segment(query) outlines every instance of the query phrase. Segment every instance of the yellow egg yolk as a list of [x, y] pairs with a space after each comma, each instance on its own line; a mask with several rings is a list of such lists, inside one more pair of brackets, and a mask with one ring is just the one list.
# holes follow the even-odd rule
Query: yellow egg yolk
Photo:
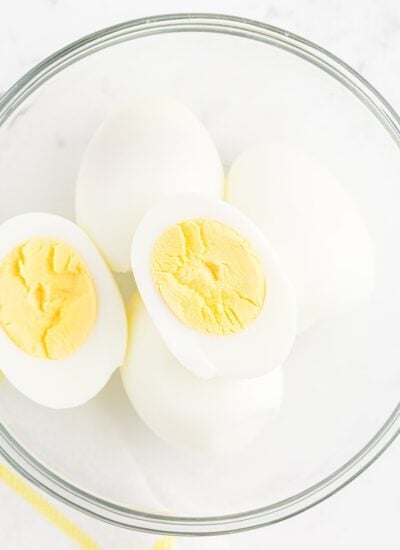
[[205, 219], [194, 219], [179, 223], [166, 230], [156, 241], [152, 255], [152, 273], [157, 288], [166, 303], [175, 315], [188, 326], [199, 331], [216, 335], [227, 335], [236, 333], [249, 326], [257, 317], [263, 305], [266, 294], [266, 282], [261, 264], [255, 252], [248, 241], [244, 239], [233, 229], [217, 221]]
[[48, 359], [60, 359], [75, 352], [89, 336], [96, 318], [96, 293], [90, 273], [76, 252], [68, 245], [60, 241], [43, 238], [37, 238], [29, 241], [12, 250], [0, 265], [0, 326], [15, 345], [26, 353], [34, 357]]

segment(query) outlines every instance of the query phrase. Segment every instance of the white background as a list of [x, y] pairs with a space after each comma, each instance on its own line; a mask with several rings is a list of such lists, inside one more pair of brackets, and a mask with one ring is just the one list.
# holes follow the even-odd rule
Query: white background
[[[196, 0], [147, 0], [139, 3], [132, 0], [82, 0], [78, 2], [63, 0], [1, 0], [0, 35], [0, 93], [4, 91], [31, 66], [50, 53], [84, 34], [124, 20], [160, 13], [184, 11], [228, 13], [265, 21], [306, 37], [333, 52], [351, 65], [364, 76], [400, 111], [400, 5], [398, 0], [324, 0]], [[233, 548], [264, 550], [290, 550], [294, 549], [323, 550], [377, 549], [392, 550], [400, 548], [400, 474], [400, 444], [398, 440], [367, 472], [338, 494], [311, 510], [286, 522], [262, 530], [233, 537], [230, 541]], [[41, 519], [5, 487], [0, 486], [0, 545], [2, 550], [71, 549], [76, 547]], [[100, 524], [60, 506], [72, 518], [94, 537], [104, 549], [131, 550], [148, 548], [153, 539]], [[217, 545], [210, 539], [203, 547], [211, 550]], [[183, 547], [192, 548], [187, 540]]]

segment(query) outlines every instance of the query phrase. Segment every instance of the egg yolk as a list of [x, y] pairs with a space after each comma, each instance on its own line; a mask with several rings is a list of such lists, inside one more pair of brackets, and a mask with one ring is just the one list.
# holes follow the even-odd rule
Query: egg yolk
[[188, 326], [199, 331], [216, 335], [227, 335], [239, 332], [249, 326], [258, 316], [265, 300], [266, 292], [266, 282], [261, 264], [255, 252], [248, 241], [244, 239], [233, 229], [217, 221], [205, 219], [194, 219], [181, 222], [167, 229], [156, 241], [152, 254], [152, 273], [157, 289], [166, 303], [175, 315]]
[[60, 241], [43, 238], [36, 238], [28, 241], [12, 250], [0, 265], [0, 325], [12, 342], [24, 352], [34, 357], [46, 359], [60, 359], [73, 353], [80, 347], [90, 334], [96, 318], [96, 295], [91, 276], [81, 259], [70, 246]]

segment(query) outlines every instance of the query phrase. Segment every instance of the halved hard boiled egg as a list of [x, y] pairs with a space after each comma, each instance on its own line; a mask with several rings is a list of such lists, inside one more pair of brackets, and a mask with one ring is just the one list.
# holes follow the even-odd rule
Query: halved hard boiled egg
[[132, 266], [138, 289], [154, 323], [171, 352], [181, 364], [198, 376], [205, 378], [220, 377], [248, 378], [265, 374], [283, 363], [290, 351], [296, 334], [297, 307], [293, 289], [269, 243], [258, 228], [242, 213], [223, 201], [196, 194], [185, 194], [166, 197], [150, 209], [138, 226], [132, 244]]
[[80, 405], [95, 395], [105, 385], [113, 371], [122, 364], [126, 348], [127, 332], [125, 309], [119, 291], [109, 270], [97, 249], [84, 232], [72, 222], [58, 216], [42, 213], [33, 213], [15, 217], [0, 225], [0, 362], [3, 373], [18, 390], [37, 403], [54, 408], [65, 408]]
[[133, 297], [128, 310], [129, 344], [125, 363], [121, 370], [122, 381], [131, 403], [147, 426], [161, 438], [171, 444], [196, 451], [218, 453], [236, 450], [250, 442], [276, 414], [280, 406], [283, 393], [283, 375], [280, 367], [265, 375], [257, 378], [237, 380], [225, 380], [221, 379], [205, 380], [198, 377], [179, 364], [163, 342], [137, 291]]
[[372, 244], [366, 227], [357, 208], [344, 188], [327, 169], [316, 160], [295, 147], [284, 143], [273, 143], [253, 147], [243, 152], [234, 162], [228, 174], [226, 196], [229, 202], [239, 208], [255, 222], [274, 248], [296, 291], [299, 315], [298, 324], [299, 331], [306, 329], [319, 319], [350, 308], [368, 299], [374, 287], [374, 258]]
[[133, 235], [140, 220], [151, 205], [165, 194], [185, 192], [196, 192], [218, 197], [223, 195], [224, 177], [222, 165], [215, 146], [203, 125], [189, 109], [173, 98], [152, 96], [134, 99], [109, 117], [101, 126], [91, 141], [81, 163], [76, 189], [76, 215], [78, 223], [85, 229], [95, 242], [114, 271], [123, 272], [130, 270], [130, 246]]

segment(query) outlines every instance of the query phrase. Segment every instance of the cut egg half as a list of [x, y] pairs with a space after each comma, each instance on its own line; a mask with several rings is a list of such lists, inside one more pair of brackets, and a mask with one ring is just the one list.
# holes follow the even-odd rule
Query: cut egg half
[[235, 378], [248, 378], [265, 374], [283, 363], [290, 351], [296, 334], [297, 307], [293, 289], [268, 241], [256, 226], [238, 210], [223, 201], [196, 194], [184, 194], [166, 197], [150, 209], [138, 226], [132, 245], [132, 266], [138, 289], [154, 323], [169, 349], [179, 362], [197, 376], [207, 379], [214, 377]]
[[18, 390], [37, 403], [53, 408], [67, 408], [82, 404], [98, 393], [106, 383], [114, 370], [123, 363], [126, 348], [127, 332], [125, 308], [115, 281], [100, 254], [83, 230], [73, 223], [61, 217], [44, 213], [32, 213], [15, 217], [0, 225], [0, 362], [3, 373]]

